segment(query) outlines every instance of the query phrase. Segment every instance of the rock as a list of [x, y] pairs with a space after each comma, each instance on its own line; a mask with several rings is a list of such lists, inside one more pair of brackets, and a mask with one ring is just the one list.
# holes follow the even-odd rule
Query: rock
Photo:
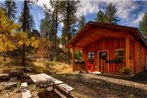
[[11, 77], [9, 81], [11, 82], [15, 82], [18, 81], [17, 77]]
[[20, 80], [30, 79], [31, 78], [27, 75], [24, 74], [19, 77], [17, 78]]
[[27, 82], [28, 85], [33, 84], [33, 81], [30, 79], [24, 79], [20, 81], [23, 82]]
[[3, 70], [3, 73], [8, 73], [12, 70]]
[[10, 71], [9, 74], [10, 77], [19, 77], [24, 74], [23, 73], [23, 72], [18, 70], [14, 70], [16, 71]]
[[8, 74], [0, 74], [0, 81], [9, 81], [10, 78]]
[[3, 82], [3, 86], [8, 89], [12, 89], [11, 88], [17, 87], [18, 82]]
[[0, 85], [0, 92], [4, 90], [5, 87], [2, 85]]
[[25, 69], [24, 67], [24, 72], [33, 72], [32, 68], [28, 67], [26, 67]]

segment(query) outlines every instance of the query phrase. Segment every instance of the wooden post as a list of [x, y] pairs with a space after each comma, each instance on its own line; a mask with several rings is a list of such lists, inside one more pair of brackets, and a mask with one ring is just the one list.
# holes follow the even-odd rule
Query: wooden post
[[75, 49], [73, 47], [72, 49], [72, 59], [73, 71], [75, 71], [75, 57], [74, 53]]
[[127, 36], [125, 39], [125, 57], [126, 63], [126, 67], [129, 67], [129, 38]]
[[88, 72], [88, 69], [86, 64], [88, 59], [88, 55], [87, 50], [86, 52], [83, 48], [82, 52], [82, 56], [85, 63], [85, 71]]

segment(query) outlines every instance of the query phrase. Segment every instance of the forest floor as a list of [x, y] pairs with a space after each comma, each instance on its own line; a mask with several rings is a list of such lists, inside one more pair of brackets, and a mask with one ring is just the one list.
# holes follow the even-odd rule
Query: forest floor
[[[28, 65], [24, 67], [28, 67], [29, 68], [33, 71], [30, 73], [28, 73], [28, 75], [31, 74], [42, 73], [42, 72], [50, 75], [60, 80], [74, 88], [76, 89], [72, 92], [72, 95], [76, 96], [78, 98], [147, 98], [147, 72], [144, 72], [137, 75], [127, 80], [114, 78], [105, 76], [98, 74], [91, 74], [86, 73], [80, 74], [77, 72], [72, 72], [72, 70], [71, 65], [66, 64], [62, 62], [56, 62], [52, 61], [48, 62], [48, 60], [40, 59], [36, 59], [35, 61], [31, 61], [27, 62]], [[0, 82], [0, 98], [21, 98], [21, 92], [19, 91], [20, 87], [20, 82], [22, 81], [19, 81], [19, 83], [17, 87], [10, 89], [8, 89], [2, 88], [1, 83], [3, 82]], [[24, 66], [18, 66], [11, 64], [13, 65], [1, 65], [0, 68], [0, 73], [8, 72], [9, 71], [16, 70]], [[29, 89], [31, 90], [33, 97], [34, 98], [42, 98], [38, 96], [40, 91], [36, 89], [35, 85], [29, 85]], [[55, 98], [57, 97], [53, 97], [51, 98]]]

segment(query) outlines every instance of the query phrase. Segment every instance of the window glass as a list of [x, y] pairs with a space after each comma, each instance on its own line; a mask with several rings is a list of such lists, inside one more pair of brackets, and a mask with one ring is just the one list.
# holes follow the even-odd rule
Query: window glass
[[124, 49], [115, 49], [115, 59], [124, 59]]
[[93, 59], [94, 57], [94, 52], [88, 52], [88, 59]]
[[100, 59], [107, 60], [107, 52], [103, 51], [105, 52], [100, 52]]

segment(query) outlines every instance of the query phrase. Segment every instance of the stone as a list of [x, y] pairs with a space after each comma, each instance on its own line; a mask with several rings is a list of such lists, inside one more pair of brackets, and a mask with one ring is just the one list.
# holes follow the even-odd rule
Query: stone
[[16, 77], [20, 80], [30, 79], [30, 77], [28, 75], [24, 74], [22, 75], [18, 77]]
[[23, 73], [23, 72], [18, 70], [14, 70], [16, 71], [10, 71], [9, 74], [10, 77], [19, 77], [24, 74]]
[[24, 79], [20, 81], [23, 82], [27, 82], [28, 85], [35, 83], [30, 79]]
[[2, 85], [0, 85], [0, 92], [4, 90], [6, 88]]
[[3, 82], [3, 86], [7, 89], [11, 89], [12, 88], [17, 87], [18, 82]]
[[9, 81], [12, 82], [17, 82], [18, 81], [17, 77], [11, 77]]
[[33, 72], [32, 68], [28, 67], [25, 67], [24, 70], [24, 72]]
[[10, 78], [8, 74], [0, 74], [0, 81], [9, 81]]
[[22, 98], [31, 98], [32, 96], [30, 90], [23, 90], [22, 94]]
[[21, 82], [21, 87], [27, 87], [28, 86], [27, 82], [23, 82], [22, 84]]

